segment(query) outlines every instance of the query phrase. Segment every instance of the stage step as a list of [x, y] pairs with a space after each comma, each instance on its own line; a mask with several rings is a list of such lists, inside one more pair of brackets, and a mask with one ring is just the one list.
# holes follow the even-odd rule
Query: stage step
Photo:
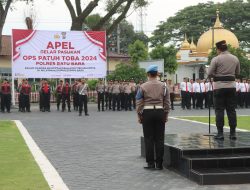
[[[244, 132], [240, 133], [237, 133], [237, 141], [231, 141], [228, 137], [230, 133], [225, 133], [225, 141], [218, 141], [211, 137], [205, 136], [201, 134], [169, 134], [165, 136], [164, 155], [164, 159], [163, 163], [164, 167], [172, 170], [196, 182], [201, 185], [228, 184], [233, 184], [250, 183], [250, 132]], [[145, 152], [144, 139], [142, 136], [141, 141], [141, 155], [145, 158]]]
[[226, 184], [235, 184], [250, 183], [250, 168], [248, 167], [235, 167], [231, 168], [207, 168], [191, 169], [190, 172], [190, 176], [189, 178], [194, 181], [201, 185], [207, 185]]

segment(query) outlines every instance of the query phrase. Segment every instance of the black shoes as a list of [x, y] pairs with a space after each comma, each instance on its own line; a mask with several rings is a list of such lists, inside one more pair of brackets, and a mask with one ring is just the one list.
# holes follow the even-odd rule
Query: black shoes
[[149, 164], [148, 162], [147, 166], [144, 166], [144, 169], [150, 170], [154, 170], [155, 168], [155, 164]]
[[163, 170], [163, 165], [160, 163], [156, 163], [156, 165], [155, 169], [158, 170]]
[[144, 167], [144, 169], [151, 170], [163, 170], [163, 166], [162, 163], [155, 163], [157, 164], [148, 163], [147, 166]]
[[231, 140], [237, 140], [236, 134], [234, 133], [230, 133], [229, 138]]
[[86, 112], [85, 116], [89, 116], [88, 112], [87, 114]]
[[213, 139], [218, 140], [224, 140], [224, 136], [223, 133], [219, 133], [213, 137], [215, 138]]

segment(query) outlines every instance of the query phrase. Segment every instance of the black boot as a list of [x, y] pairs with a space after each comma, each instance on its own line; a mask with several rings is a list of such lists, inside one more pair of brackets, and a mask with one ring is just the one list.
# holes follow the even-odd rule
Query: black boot
[[236, 132], [235, 128], [237, 127], [230, 127], [230, 132], [229, 139], [232, 140], [236, 140], [237, 139], [236, 134], [235, 130]]
[[158, 170], [163, 170], [163, 166], [162, 163], [156, 163], [156, 165], [155, 169]]
[[155, 164], [153, 163], [148, 163], [147, 166], [144, 167], [144, 169], [152, 170], [155, 169]]
[[217, 131], [218, 131], [217, 135], [214, 136], [214, 139], [219, 140], [224, 140], [223, 127], [217, 127]]

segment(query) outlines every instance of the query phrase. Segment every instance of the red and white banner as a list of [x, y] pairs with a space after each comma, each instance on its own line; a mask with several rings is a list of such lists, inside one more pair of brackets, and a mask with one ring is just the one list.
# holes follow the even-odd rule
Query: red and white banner
[[106, 76], [107, 67], [106, 58], [106, 35], [104, 31], [70, 31], [66, 32], [52, 31], [26, 30], [20, 30], [14, 29], [12, 32], [13, 43], [12, 68], [12, 73], [15, 78], [102, 78]]

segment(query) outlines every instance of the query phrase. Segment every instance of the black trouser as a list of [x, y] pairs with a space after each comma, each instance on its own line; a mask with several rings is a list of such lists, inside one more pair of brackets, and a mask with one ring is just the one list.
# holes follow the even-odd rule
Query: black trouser
[[191, 104], [190, 101], [190, 93], [185, 91], [181, 91], [182, 100], [181, 104], [182, 102], [182, 108], [185, 109], [185, 107], [189, 109]]
[[105, 103], [106, 111], [108, 109], [109, 95], [109, 93], [107, 92], [105, 92]]
[[79, 113], [81, 114], [83, 110], [83, 106], [84, 108], [85, 115], [86, 114], [88, 114], [88, 110], [87, 105], [88, 99], [87, 95], [79, 95]]
[[136, 103], [135, 96], [136, 96], [135, 92], [132, 92], [131, 94], [132, 104], [134, 109], [136, 109]]
[[241, 99], [240, 94], [242, 94], [238, 91], [239, 92], [236, 92], [237, 106], [237, 107], [241, 105]]
[[74, 110], [76, 110], [77, 112], [79, 105], [79, 94], [75, 92], [73, 94], [73, 104]]
[[4, 112], [5, 110], [6, 107], [7, 112], [10, 112], [11, 100], [11, 94], [2, 94], [1, 97], [1, 111]]
[[247, 108], [247, 92], [241, 92], [240, 95], [240, 107], [244, 108], [242, 107], [246, 106]]
[[70, 106], [71, 108], [70, 101], [70, 94], [62, 94], [62, 111], [64, 111], [66, 106], [66, 102], [67, 100], [67, 105], [69, 112], [70, 110]]
[[22, 105], [22, 94], [20, 92], [18, 96], [19, 107], [19, 111], [21, 111]]
[[56, 98], [57, 104], [57, 110], [59, 110], [62, 99], [62, 94], [59, 94], [58, 92], [57, 96], [57, 100]]
[[117, 110], [120, 110], [120, 94], [112, 94], [112, 101], [113, 99], [112, 106], [114, 112], [115, 110], [117, 105]]
[[23, 111], [27, 110], [25, 111], [30, 111], [30, 96], [28, 95], [23, 94], [21, 100], [22, 98], [21, 110]]
[[43, 108], [42, 102], [43, 104], [43, 96], [41, 92], [39, 92], [39, 107], [41, 112]]
[[247, 106], [246, 105], [247, 109], [250, 105], [250, 92], [247, 92], [247, 96], [246, 100], [247, 98], [246, 102]]
[[235, 129], [237, 125], [236, 113], [235, 109], [236, 103], [236, 89], [234, 88], [226, 88], [222, 89], [218, 89], [214, 91], [214, 102], [216, 118], [216, 125], [219, 133], [221, 133], [223, 132], [224, 120], [224, 110], [226, 109], [227, 114], [229, 123], [230, 129], [231, 132], [235, 132]]
[[200, 108], [203, 109], [203, 102], [204, 96], [203, 98], [203, 93], [196, 93], [197, 100], [196, 103], [196, 108]]
[[[165, 126], [165, 121], [164, 123], [165, 115], [164, 110], [158, 109], [154, 109], [150, 110], [144, 110], [143, 113], [143, 119], [142, 119], [144, 138], [145, 143], [146, 161], [147, 163], [152, 164], [155, 162], [159, 164], [162, 164], [163, 160], [164, 150], [164, 146]], [[154, 152], [156, 155], [156, 157], [154, 157]]]
[[205, 102], [205, 108], [208, 108], [208, 93], [206, 92], [204, 92], [203, 95]]
[[104, 112], [104, 93], [100, 93], [99, 91], [98, 96], [98, 109], [100, 112], [100, 104], [102, 104], [102, 109]]
[[125, 105], [125, 93], [120, 93], [120, 101], [121, 109], [124, 109]]
[[175, 94], [174, 93], [170, 93], [170, 99], [171, 105], [171, 109], [174, 109], [174, 103], [173, 103], [175, 98]]
[[214, 105], [213, 101], [214, 103], [213, 98], [213, 91], [208, 91], [207, 94], [207, 100], [210, 107], [213, 107]]
[[194, 93], [190, 93], [190, 101], [191, 99], [190, 104], [191, 102], [192, 100], [192, 104], [191, 104], [193, 108], [193, 110], [196, 106], [196, 93], [192, 92]]
[[49, 93], [45, 94], [47, 93], [42, 93], [41, 96], [41, 100], [42, 110], [45, 111], [50, 111], [50, 94]]
[[128, 109], [131, 110], [132, 110], [131, 107], [131, 94], [129, 94], [125, 93], [125, 108], [126, 112]]
[[108, 93], [108, 98], [109, 106], [109, 110], [113, 109], [112, 108], [113, 97], [112, 93]]

